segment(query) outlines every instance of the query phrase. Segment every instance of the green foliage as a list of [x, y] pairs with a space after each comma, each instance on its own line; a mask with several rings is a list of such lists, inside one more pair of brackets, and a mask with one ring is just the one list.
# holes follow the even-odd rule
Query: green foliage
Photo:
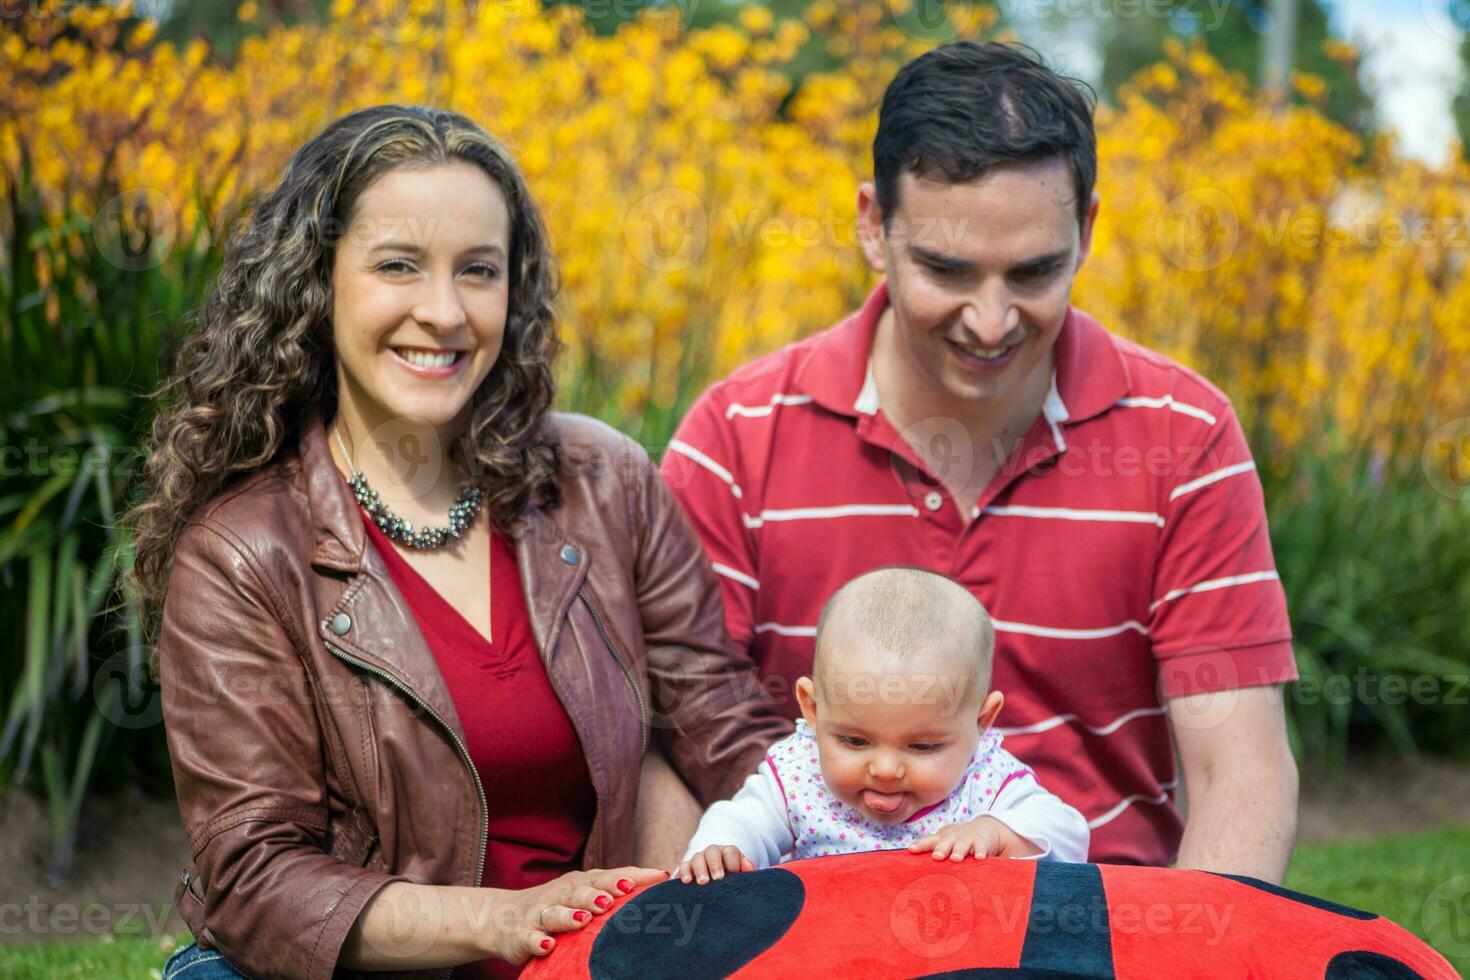
[[1290, 607], [1300, 676], [1288, 706], [1293, 742], [1302, 761], [1338, 775], [1351, 749], [1392, 749], [1410, 757], [1420, 750], [1463, 752], [1468, 739], [1466, 701], [1470, 696], [1470, 621], [1463, 613], [1470, 601], [1470, 502], [1441, 495], [1416, 467], [1384, 468], [1346, 450], [1329, 448], [1298, 457], [1288, 474], [1264, 474], [1275, 557]]
[[[129, 208], [107, 210], [97, 224], [79, 215], [56, 229], [41, 221], [23, 179], [3, 218], [10, 244], [0, 285], [0, 375], [6, 379], [0, 398], [4, 453], [0, 471], [0, 616], [10, 627], [13, 654], [0, 660], [0, 785], [40, 784], [51, 808], [54, 876], [65, 872], [83, 795], [91, 786], [133, 781], [157, 787], [167, 771], [160, 728], [131, 720], [130, 707], [148, 700], [147, 658], [136, 607], [121, 600], [115, 586], [131, 552], [116, 525], [138, 463], [137, 439], [151, 407], [141, 395], [153, 385], [160, 356], [191, 287], [213, 260], [203, 250], [175, 247], [162, 266], [113, 248], [137, 230], [104, 227], [103, 221], [128, 220]], [[41, 266], [52, 270], [44, 287], [36, 274]]]
[[1459, 45], [1458, 55], [1461, 71], [1461, 78], [1452, 102], [1452, 113], [1456, 127], [1456, 131], [1462, 147], [1462, 153], [1470, 152], [1470, 30], [1467, 30]]
[[[1218, 5], [1201, 3], [1196, 0], [1167, 0], [1175, 14], [1170, 17], [1136, 16], [1125, 18], [1117, 16], [1099, 22], [1103, 49], [1102, 92], [1110, 94], [1142, 68], [1162, 60], [1165, 41], [1171, 38], [1202, 40], [1208, 51], [1228, 69], [1242, 74], [1256, 83], [1262, 76], [1263, 40], [1269, 31], [1269, 0], [1256, 0]], [[1374, 132], [1373, 101], [1360, 83], [1358, 62], [1343, 63], [1330, 57], [1322, 45], [1333, 37], [1322, 0], [1300, 0], [1293, 61], [1295, 70], [1320, 77], [1327, 87], [1323, 113], [1356, 133], [1367, 134]], [[1165, 4], [1153, 2], [1148, 9], [1157, 9]]]

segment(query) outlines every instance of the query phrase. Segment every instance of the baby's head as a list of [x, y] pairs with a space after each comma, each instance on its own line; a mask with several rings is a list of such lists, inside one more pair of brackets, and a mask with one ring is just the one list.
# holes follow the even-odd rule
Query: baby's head
[[802, 713], [816, 734], [824, 779], [833, 794], [877, 822], [898, 823], [949, 795], [963, 778], [980, 736], [993, 722], [1004, 701], [1001, 693], [988, 691], [994, 642], [993, 626], [985, 609], [968, 591], [944, 575], [913, 567], [889, 567], [860, 575], [835, 592], [820, 612], [812, 676], [799, 678], [796, 689]]

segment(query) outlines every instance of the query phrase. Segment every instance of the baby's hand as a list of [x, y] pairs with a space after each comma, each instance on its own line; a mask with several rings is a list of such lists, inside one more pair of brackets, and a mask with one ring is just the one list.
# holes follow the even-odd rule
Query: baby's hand
[[736, 845], [710, 845], [702, 851], [695, 853], [690, 859], [681, 863], [676, 872], [678, 878], [686, 884], [695, 881], [702, 885], [713, 879], [722, 879], [726, 872], [746, 872], [755, 870], [755, 865], [750, 859], [745, 857]]
[[945, 826], [935, 833], [920, 838], [909, 845], [910, 853], [932, 852], [933, 859], [942, 860], [947, 857], [953, 861], [962, 861], [971, 853], [980, 858], [1001, 855], [1005, 852], [1009, 837], [1015, 835], [997, 819], [986, 815], [962, 823]]

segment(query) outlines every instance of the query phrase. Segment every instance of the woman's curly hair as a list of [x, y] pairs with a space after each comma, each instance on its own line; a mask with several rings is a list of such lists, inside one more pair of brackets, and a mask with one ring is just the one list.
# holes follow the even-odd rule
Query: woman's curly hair
[[555, 394], [553, 363], [562, 346], [556, 331], [554, 303], [559, 284], [541, 218], [515, 161], [497, 141], [469, 119], [450, 110], [382, 104], [350, 113], [332, 123], [295, 153], [276, 187], [261, 198], [226, 248], [221, 270], [205, 301], [187, 318], [199, 325], [175, 350], [152, 397], [161, 404], [143, 448], [146, 458], [140, 496], [124, 518], [133, 536], [134, 562], [124, 584], [141, 603], [150, 644], [166, 594], [172, 552], [188, 518], [233, 480], [260, 470], [296, 443], [299, 428], [314, 408], [329, 422], [336, 414], [338, 393], [331, 320], [334, 250], [352, 221], [357, 200], [375, 180], [398, 167], [424, 168], [462, 160], [480, 167], [502, 191], [511, 217], [508, 316], [503, 347], [490, 373], [472, 397], [473, 408], [466, 436], [451, 447], [450, 455], [485, 492], [485, 505], [498, 529], [510, 531], [531, 499], [553, 505], [560, 500], [555, 479], [563, 459], [550, 417]]

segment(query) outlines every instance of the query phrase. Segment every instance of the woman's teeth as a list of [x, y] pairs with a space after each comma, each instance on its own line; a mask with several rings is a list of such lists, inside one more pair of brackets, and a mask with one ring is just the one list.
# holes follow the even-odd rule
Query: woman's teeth
[[440, 368], [452, 365], [458, 357], [458, 352], [433, 353], [399, 348], [394, 348], [394, 352], [405, 360], [416, 366], [428, 368]]

